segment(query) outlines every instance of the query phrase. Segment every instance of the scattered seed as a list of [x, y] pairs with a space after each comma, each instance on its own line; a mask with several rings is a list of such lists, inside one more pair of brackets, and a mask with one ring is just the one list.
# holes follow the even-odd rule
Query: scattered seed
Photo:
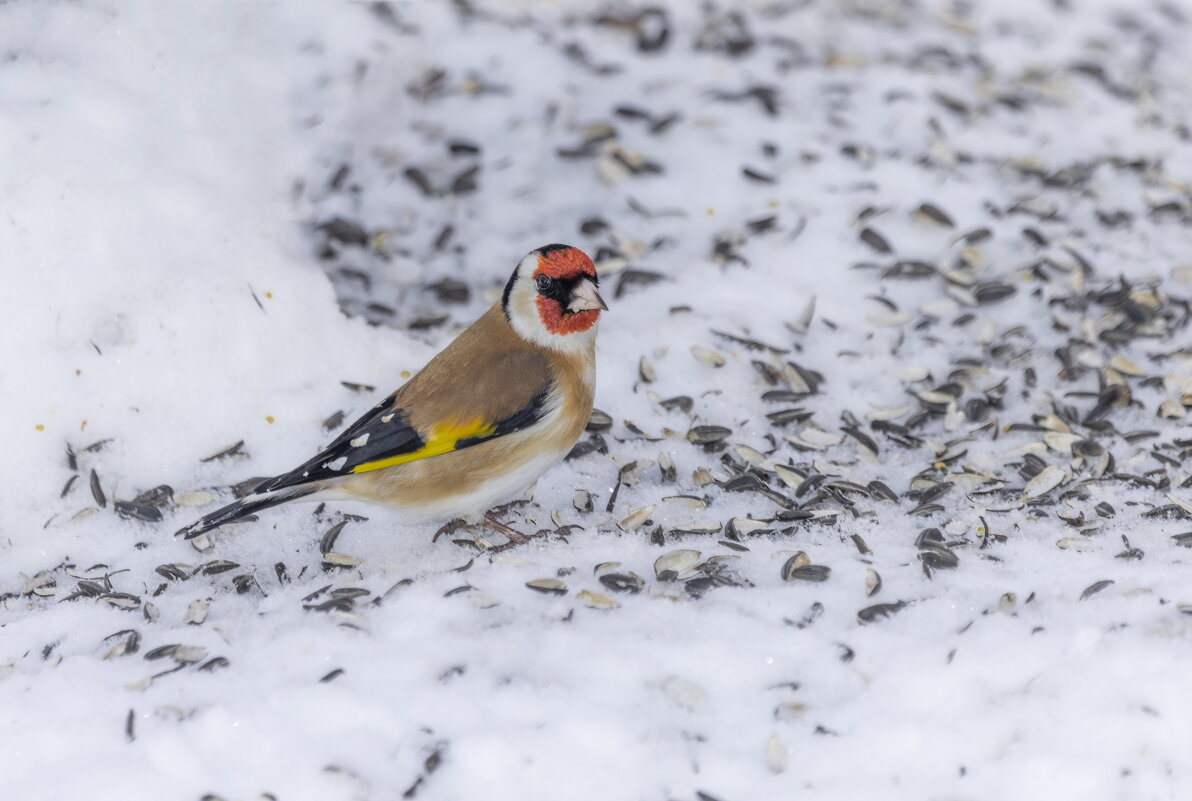
[[198, 600], [194, 600], [189, 603], [184, 619], [185, 623], [193, 625], [199, 625], [204, 622], [208, 613], [210, 605], [210, 601]]
[[612, 428], [613, 421], [610, 415], [598, 409], [593, 409], [588, 423], [585, 429], [589, 432], [602, 432], [607, 431]]
[[654, 383], [657, 379], [657, 374], [653, 366], [644, 354], [639, 361], [639, 376], [644, 383]]
[[114, 509], [118, 515], [127, 519], [135, 519], [147, 522], [161, 522], [163, 518], [162, 511], [158, 508], [144, 505], [133, 502], [121, 501], [114, 502]]
[[904, 600], [892, 603], [881, 603], [870, 606], [863, 609], [858, 612], [858, 618], [861, 623], [871, 623], [879, 621], [896, 613], [908, 605]]
[[1023, 498], [1028, 499], [1038, 497], [1051, 491], [1065, 481], [1066, 477], [1064, 471], [1050, 464], [1028, 482], [1023, 492]]
[[618, 602], [606, 595], [585, 589], [577, 593], [576, 599], [585, 606], [590, 608], [603, 610], [616, 608], [620, 606]]
[[661, 581], [681, 581], [694, 576], [699, 572], [695, 570], [701, 559], [701, 552], [684, 548], [666, 553], [656, 559], [654, 565], [656, 577]]
[[1080, 596], [1080, 600], [1084, 601], [1103, 590], [1114, 583], [1114, 581], [1106, 579], [1095, 582], [1084, 589]]
[[322, 562], [325, 566], [334, 567], [346, 568], [358, 566], [364, 562], [360, 557], [339, 553], [329, 552], [322, 555]]
[[691, 347], [691, 353], [700, 363], [713, 368], [718, 368], [722, 367], [727, 363], [725, 357], [719, 353], [704, 346], [696, 345]]
[[807, 564], [805, 565], [800, 565], [788, 571], [784, 565], [783, 576], [784, 580], [791, 581], [798, 581], [821, 582], [826, 581], [831, 572], [830, 568], [823, 565]]
[[677, 410], [685, 414], [689, 414], [692, 410], [694, 405], [693, 400], [687, 396], [677, 396], [659, 402], [659, 405], [668, 410]]
[[626, 573], [609, 572], [599, 576], [600, 583], [609, 589], [618, 592], [638, 593], [643, 589], [645, 584], [644, 579], [632, 572]]
[[525, 586], [533, 590], [544, 594], [559, 595], [563, 595], [567, 593], [567, 587], [565, 583], [556, 578], [544, 578], [534, 580], [527, 582]]
[[694, 427], [687, 432], [687, 439], [693, 443], [703, 445], [714, 444], [723, 440], [732, 434], [732, 430], [723, 426], [711, 425], [702, 425]]
[[101, 508], [105, 508], [107, 504], [107, 498], [103, 491], [96, 471], [93, 468], [90, 472], [90, 488], [94, 499], [97, 505]]
[[334, 550], [334, 546], [337, 538], [349, 521], [343, 520], [331, 527], [321, 538], [319, 547], [321, 554], [326, 555]]
[[235, 456], [240, 457], [249, 455], [242, 450], [245, 444], [244, 440], [240, 440], [234, 444], [218, 452], [207, 457], [202, 458], [198, 461], [205, 463], [224, 459]]
[[632, 531], [642, 526], [650, 517], [656, 507], [653, 503], [646, 506], [633, 509], [627, 514], [618, 520], [616, 524], [623, 531]]

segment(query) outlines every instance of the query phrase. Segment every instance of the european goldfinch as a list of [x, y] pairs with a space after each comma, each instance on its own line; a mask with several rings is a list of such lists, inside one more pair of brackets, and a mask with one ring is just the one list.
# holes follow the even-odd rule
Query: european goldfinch
[[407, 382], [342, 432], [326, 449], [297, 468], [260, 483], [249, 496], [209, 514], [177, 532], [189, 538], [261, 510], [293, 500], [363, 500], [398, 508], [409, 521], [473, 516], [528, 488], [543, 472], [563, 459], [586, 427], [592, 408], [595, 382], [595, 342], [600, 310], [606, 310], [592, 259], [574, 247], [552, 243], [523, 257], [505, 286], [502, 298]]

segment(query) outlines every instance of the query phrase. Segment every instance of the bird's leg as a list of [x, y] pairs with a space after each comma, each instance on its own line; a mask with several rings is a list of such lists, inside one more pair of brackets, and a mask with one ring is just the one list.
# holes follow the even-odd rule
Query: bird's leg
[[487, 549], [489, 553], [500, 552], [516, 546], [525, 544], [530, 541], [530, 537], [525, 535], [508, 525], [496, 519], [495, 514], [507, 511], [509, 505], [488, 511], [484, 514], [483, 523], [505, 535], [508, 539], [507, 543]]

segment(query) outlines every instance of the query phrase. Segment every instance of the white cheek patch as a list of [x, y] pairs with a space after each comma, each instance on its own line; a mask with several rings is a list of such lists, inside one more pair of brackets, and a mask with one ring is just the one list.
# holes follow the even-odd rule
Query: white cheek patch
[[566, 334], [554, 334], [547, 329], [542, 320], [536, 303], [538, 296], [533, 275], [538, 266], [538, 257], [532, 253], [519, 263], [518, 278], [509, 295], [507, 310], [511, 326], [524, 339], [537, 345], [559, 351], [581, 351], [589, 347], [596, 334], [596, 324], [585, 331]]

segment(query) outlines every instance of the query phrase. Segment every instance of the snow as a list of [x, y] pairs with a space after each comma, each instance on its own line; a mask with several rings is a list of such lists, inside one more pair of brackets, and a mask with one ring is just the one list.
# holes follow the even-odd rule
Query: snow
[[[1161, 403], [1192, 395], [1187, 303], [1191, 290], [1188, 3], [824, 3], [666, 4], [670, 37], [659, 51], [638, 52], [629, 5], [527, 2], [462, 4], [7, 4], [0, 6], [0, 274], [0, 377], [8, 454], [0, 468], [0, 784], [7, 797], [290, 799], [618, 798], [1179, 799], [1192, 779], [1192, 707], [1184, 675], [1192, 649], [1188, 555], [1173, 536], [1191, 530], [1187, 419], [1156, 416]], [[417, 369], [488, 305], [527, 250], [558, 240], [585, 248], [604, 270], [596, 405], [612, 418], [606, 448], [549, 471], [508, 523], [527, 533], [573, 524], [581, 528], [491, 556], [384, 509], [344, 503], [284, 506], [190, 544], [172, 536], [247, 479], [289, 470], [334, 436], [322, 422], [342, 410], [348, 423]], [[878, 479], [904, 497], [922, 471], [958, 482], [926, 516], [909, 514], [919, 502], [847, 495], [857, 506], [826, 522], [776, 521], [730, 550], [727, 533], [674, 533], [782, 511], [762, 495], [695, 481], [753, 457], [738, 447], [864, 486]], [[1133, 403], [1107, 412], [1113, 431], [1070, 426], [1114, 455], [1117, 480], [1019, 425], [1072, 405], [1081, 421], [1095, 406], [1115, 355], [1137, 364], [1144, 376], [1125, 375]], [[960, 403], [914, 430], [923, 445], [901, 448], [865, 416], [901, 404], [904, 425], [927, 393], [952, 380], [967, 384]], [[1120, 276], [1165, 310], [1164, 327], [1109, 341], [1114, 309], [1085, 295], [1114, 288]], [[680, 547], [725, 557], [724, 587], [658, 580], [654, 560]], [[823, 431], [839, 436], [848, 411], [880, 448], [876, 458], [852, 436], [818, 451], [794, 449], [807, 421], [773, 426], [766, 414], [797, 405]], [[769, 386], [752, 361], [822, 373], [820, 391], [794, 401], [761, 401]], [[160, 523], [118, 517], [113, 505], [163, 483], [175, 490]], [[782, 581], [782, 566], [799, 551], [832, 571], [824, 582]], [[1031, 453], [1062, 483], [1025, 506], [1035, 488], [1016, 468]], [[991, 429], [964, 417], [964, 403], [1005, 383]], [[936, 527], [956, 567], [926, 569], [916, 537]], [[326, 223], [338, 217], [364, 229], [365, 245], [329, 242]], [[687, 441], [698, 424], [731, 429], [724, 452]], [[610, 569], [644, 578], [640, 594], [613, 592], [596, 574]], [[976, 304], [967, 281], [1014, 287], [1012, 298]], [[998, 476], [1009, 492], [982, 497], [961, 467]], [[882, 277], [899, 259], [933, 266], [925, 279]], [[755, 45], [730, 55], [736, 10]], [[956, 224], [925, 225], [913, 212], [928, 202]], [[799, 493], [770, 474], [770, 488], [807, 506], [818, 490]], [[446, 300], [426, 288], [449, 277], [469, 296]], [[789, 350], [781, 356], [725, 340], [715, 330]], [[859, 610], [902, 602], [895, 614], [863, 623]], [[563, 581], [563, 596], [526, 588], [543, 577]], [[885, 255], [859, 238], [866, 227], [890, 245]], [[660, 454], [677, 463], [676, 483], [662, 481]], [[815, 313], [805, 334], [793, 329], [813, 296]], [[932, 468], [955, 445], [968, 453], [944, 469]], [[592, 492], [594, 512], [572, 506], [577, 490]], [[690, 395], [691, 414], [656, 401]], [[631, 174], [639, 156], [663, 171]], [[1079, 368], [1059, 377], [1063, 348]], [[1085, 531], [1056, 514], [1085, 513]], [[242, 440], [237, 454], [200, 462]], [[717, 368], [692, 348], [720, 353]]]

